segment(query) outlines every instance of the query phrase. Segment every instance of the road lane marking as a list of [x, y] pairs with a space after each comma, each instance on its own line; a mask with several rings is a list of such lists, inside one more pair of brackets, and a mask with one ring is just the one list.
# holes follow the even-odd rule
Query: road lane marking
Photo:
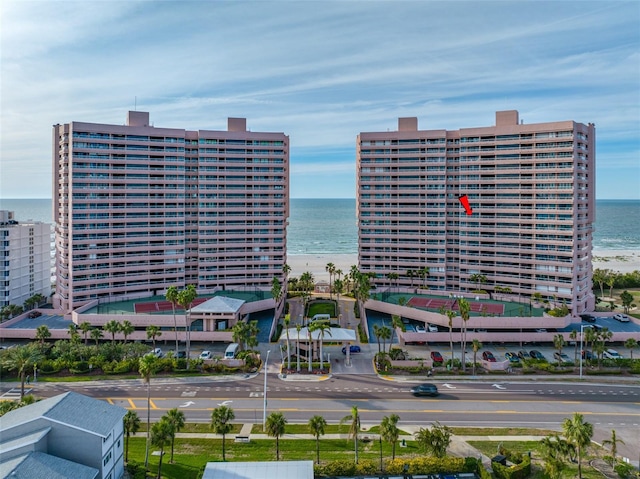
[[131, 407], [131, 409], [136, 410], [137, 408], [135, 404], [132, 399], [128, 398], [127, 399], [127, 400], [129, 403]]
[[149, 400], [149, 403], [152, 409], [158, 409], [157, 407], [152, 400]]
[[114, 403], [112, 399], [110, 398], [108, 398], [106, 399], [109, 404], [114, 405]]

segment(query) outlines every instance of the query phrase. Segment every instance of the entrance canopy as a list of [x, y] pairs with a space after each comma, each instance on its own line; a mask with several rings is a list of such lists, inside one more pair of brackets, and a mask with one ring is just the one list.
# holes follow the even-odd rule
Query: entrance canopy
[[[322, 342], [336, 342], [347, 341], [356, 342], [356, 331], [349, 329], [333, 327], [325, 330]], [[308, 341], [309, 335], [308, 328], [306, 327], [301, 328], [299, 334], [296, 328], [289, 328], [288, 330], [289, 340], [298, 340], [298, 336], [301, 341]], [[311, 337], [313, 341], [318, 341], [321, 337], [321, 333], [319, 330], [311, 331]], [[287, 330], [283, 330], [279, 340], [286, 340], [287, 336]]]

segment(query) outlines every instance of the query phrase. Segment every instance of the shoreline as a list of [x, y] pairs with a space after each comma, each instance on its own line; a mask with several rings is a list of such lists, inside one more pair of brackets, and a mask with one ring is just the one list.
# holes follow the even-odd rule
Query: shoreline
[[[329, 263], [333, 263], [336, 268], [342, 270], [344, 276], [349, 273], [351, 266], [357, 265], [358, 259], [357, 253], [316, 253], [312, 254], [287, 254], [287, 263], [291, 268], [290, 277], [299, 277], [305, 272], [310, 272], [313, 276], [315, 281], [329, 281], [329, 276], [325, 266]], [[594, 249], [592, 254], [593, 258], [592, 264], [594, 269], [608, 269], [622, 273], [628, 273], [640, 269], [640, 251], [630, 250], [608, 250]]]

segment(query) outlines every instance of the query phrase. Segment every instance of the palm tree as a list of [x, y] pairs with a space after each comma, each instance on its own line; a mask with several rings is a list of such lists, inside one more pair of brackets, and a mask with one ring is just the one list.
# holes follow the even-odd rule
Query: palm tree
[[351, 409], [351, 414], [344, 417], [340, 422], [341, 425], [349, 420], [350, 424], [348, 434], [348, 439], [354, 439], [355, 463], [358, 464], [358, 443], [360, 428], [361, 427], [360, 418], [358, 411], [358, 407], [354, 405]]
[[578, 343], [577, 339], [578, 335], [578, 331], [573, 329], [569, 335], [569, 339], [573, 341], [575, 345], [574, 350], [574, 363], [578, 363]]
[[473, 339], [472, 343], [473, 357], [472, 373], [474, 377], [476, 373], [476, 361], [477, 353], [483, 346], [481, 342], [477, 339]]
[[565, 460], [572, 454], [575, 453], [575, 448], [565, 440], [560, 438], [557, 434], [547, 436], [541, 440], [542, 454], [544, 461], [544, 469], [547, 475], [552, 479], [560, 479], [562, 476], [562, 472], [566, 466]]
[[[152, 340], [153, 348], [155, 351], [156, 343], [156, 339], [160, 337], [162, 334], [160, 327], [154, 325], [151, 325], [147, 326], [146, 331], [147, 339], [151, 339]], [[176, 349], [176, 353], [177, 355], [177, 351]]]
[[601, 293], [601, 298], [605, 297], [604, 296], [604, 285], [606, 281], [607, 276], [610, 271], [609, 269], [603, 270], [598, 268], [593, 271], [592, 280], [599, 285]]
[[171, 428], [171, 451], [170, 462], [173, 463], [174, 449], [174, 443], [176, 434], [184, 427], [185, 423], [185, 416], [183, 412], [176, 408], [172, 408], [174, 409], [169, 410], [163, 418], [166, 418]]
[[175, 351], [177, 352], [179, 349], [178, 332], [177, 327], [176, 310], [176, 306], [178, 302], [178, 296], [179, 292], [176, 286], [172, 286], [167, 289], [165, 295], [165, 299], [170, 302], [172, 306], [174, 325], [175, 336], [176, 346]]
[[88, 335], [92, 329], [91, 323], [84, 321], [79, 325], [79, 329], [83, 332], [85, 346], [87, 345], [88, 339]]
[[75, 323], [71, 323], [68, 327], [68, 333], [70, 337], [70, 341], [75, 344], [79, 342], [79, 337], [78, 328], [76, 324]]
[[316, 439], [316, 463], [320, 464], [319, 446], [319, 442], [320, 436], [325, 434], [325, 428], [327, 424], [326, 420], [321, 416], [315, 415], [308, 420], [308, 426], [312, 434]]
[[334, 264], [330, 262], [326, 265], [325, 269], [329, 274], [329, 280], [330, 286], [329, 290], [330, 294], [330, 300], [332, 297], [332, 279], [334, 274], [336, 270], [336, 268]]
[[334, 280], [334, 283], [333, 288], [336, 293], [337, 297], [336, 305], [337, 303], [338, 314], [340, 314], [340, 302], [339, 304], [340, 295], [344, 290], [344, 282], [342, 279], [338, 278]]
[[231, 423], [235, 418], [234, 410], [226, 406], [220, 406], [212, 411], [211, 418], [211, 427], [214, 433], [222, 435], [222, 460], [226, 462], [225, 451], [225, 444], [226, 434], [232, 431], [233, 427]]
[[266, 433], [271, 437], [276, 437], [276, 461], [279, 461], [279, 438], [284, 434], [287, 421], [285, 417], [282, 413], [278, 412], [274, 412], [269, 415], [266, 420]]
[[131, 434], [135, 434], [140, 428], [140, 419], [136, 411], [132, 410], [128, 410], [123, 419], [123, 423], [125, 435], [125, 462], [129, 462], [128, 461], [129, 439]]
[[613, 300], [612, 291], [614, 286], [620, 275], [617, 272], [611, 271], [608, 275], [605, 282], [609, 288], [609, 298]]
[[286, 279], [291, 271], [291, 267], [287, 264], [285, 263], [282, 268], [284, 275]]
[[399, 434], [400, 432], [397, 424], [399, 420], [399, 416], [395, 414], [391, 414], [390, 416], [384, 416], [380, 426], [380, 435], [384, 441], [392, 444], [392, 460], [395, 460], [395, 456], [396, 444], [399, 438]]
[[2, 360], [3, 366], [9, 370], [16, 370], [21, 382], [21, 389], [20, 400], [22, 401], [24, 397], [24, 390], [26, 375], [42, 357], [38, 349], [30, 344], [24, 346], [20, 346], [6, 350]]
[[161, 479], [161, 471], [164, 452], [164, 448], [172, 442], [172, 427], [166, 417], [162, 417], [160, 421], [154, 424], [151, 430], [151, 438], [150, 440], [151, 444], [160, 448], [160, 453], [158, 469], [157, 479]]
[[319, 344], [320, 366], [321, 371], [323, 368], [323, 344], [324, 336], [327, 332], [332, 337], [330, 322], [326, 320], [318, 320], [311, 323], [308, 328], [312, 332], [317, 330], [319, 334], [318, 339]]
[[413, 287], [413, 278], [415, 277], [415, 273], [414, 270], [408, 270], [406, 271], [406, 275], [410, 280], [410, 285], [412, 289]]
[[429, 428], [421, 428], [415, 434], [417, 441], [425, 447], [425, 452], [439, 458], [445, 457], [447, 449], [451, 442], [451, 430], [448, 426], [442, 425], [437, 421]]
[[378, 354], [382, 353], [381, 352], [380, 333], [382, 327], [376, 324], [374, 324], [373, 327], [374, 334], [376, 337], [377, 342], [378, 346]]
[[49, 329], [46, 325], [41, 325], [37, 327], [35, 335], [35, 339], [40, 341], [41, 344], [44, 344], [45, 340], [51, 337], [51, 333]]
[[424, 267], [419, 270], [419, 273], [420, 277], [423, 281], [423, 289], [428, 289], [428, 287], [426, 283], [430, 273], [430, 268], [428, 267]]
[[99, 340], [103, 337], [103, 333], [101, 329], [97, 328], [93, 328], [90, 333], [90, 335], [91, 339], [95, 341], [96, 345], [97, 347], [99, 343]]
[[121, 329], [120, 330], [122, 333], [124, 337], [124, 344], [126, 344], [128, 336], [130, 336], [135, 330], [135, 328], [130, 321], [126, 320], [124, 320], [121, 325]]
[[314, 350], [313, 345], [312, 332], [311, 325], [307, 325], [308, 345], [307, 357], [308, 361], [308, 372], [311, 373], [312, 371], [313, 352]]
[[302, 328], [302, 324], [296, 324], [297, 335], [297, 339], [296, 348], [297, 348], [296, 353], [296, 363], [297, 361], [296, 369], [299, 374], [301, 369], [300, 362], [300, 332]]
[[386, 346], [386, 340], [392, 339], [391, 338], [392, 334], [392, 330], [388, 327], [386, 325], [379, 329], [380, 339], [382, 339], [382, 353], [385, 354]]
[[284, 293], [284, 291], [280, 282], [276, 277], [273, 277], [271, 284], [272, 285], [271, 290], [271, 294], [274, 299], [276, 312], [278, 311], [279, 305]]
[[178, 304], [182, 306], [185, 310], [186, 332], [186, 349], [187, 365], [187, 369], [190, 369], [190, 312], [193, 301], [197, 298], [197, 294], [196, 289], [194, 285], [188, 285], [185, 289], [179, 292], [177, 300]]
[[290, 314], [286, 314], [283, 321], [286, 335], [286, 339], [287, 359], [287, 369], [290, 370], [291, 366], [291, 361], [290, 354], [291, 356], [290, 345], [290, 338], [289, 334], [290, 318]]
[[638, 345], [638, 341], [633, 338], [630, 338], [625, 341], [624, 346], [624, 347], [629, 349], [630, 351], [630, 358], [632, 362], [633, 360], [633, 351]]
[[560, 358], [562, 354], [562, 350], [565, 344], [564, 337], [560, 334], [558, 334], [553, 337], [554, 348], [558, 351]]
[[583, 329], [585, 337], [585, 347], [588, 351], [589, 347], [590, 343], [591, 345], [591, 349], [593, 349], [593, 345], [598, 338], [598, 334], [596, 330], [594, 328], [588, 327], [590, 328]]
[[391, 323], [392, 329], [392, 334], [390, 342], [390, 346], [393, 343], [396, 330], [399, 329], [404, 332], [405, 330], [404, 324], [400, 315], [392, 315], [392, 319]]
[[466, 350], [466, 338], [467, 328], [466, 324], [470, 317], [470, 306], [468, 301], [464, 297], [457, 300], [460, 315], [463, 321], [462, 334], [462, 351], [461, 355], [463, 372], [466, 371], [466, 360], [465, 356]]
[[587, 447], [590, 443], [593, 435], [593, 425], [587, 422], [584, 422], [582, 414], [575, 412], [572, 418], [566, 418], [562, 424], [564, 435], [569, 443], [573, 444], [576, 448], [578, 465], [578, 479], [582, 479], [582, 469], [581, 462], [583, 449]]
[[145, 468], [148, 468], [149, 445], [150, 441], [150, 399], [150, 384], [151, 376], [155, 373], [156, 365], [156, 357], [153, 355], [145, 355], [139, 359], [139, 372], [147, 386], [147, 437], [145, 453]]
[[105, 323], [103, 327], [104, 331], [110, 333], [112, 336], [112, 344], [115, 344], [115, 334], [117, 334], [121, 329], [120, 323], [119, 323], [115, 320], [111, 320], [106, 323]]
[[602, 446], [610, 446], [611, 453], [613, 458], [613, 464], [615, 465], [616, 461], [617, 451], [617, 444], [625, 444], [623, 440], [617, 438], [616, 431], [612, 429], [611, 434], [611, 439], [606, 439], [602, 441]]

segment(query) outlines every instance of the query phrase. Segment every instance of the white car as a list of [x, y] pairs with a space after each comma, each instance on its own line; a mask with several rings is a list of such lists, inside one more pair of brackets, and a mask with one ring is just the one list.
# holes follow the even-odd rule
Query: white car
[[428, 331], [431, 332], [438, 332], [438, 327], [436, 325], [428, 324]]
[[204, 351], [200, 354], [199, 359], [206, 360], [212, 359], [212, 355], [211, 351]]
[[622, 356], [616, 351], [612, 349], [607, 349], [609, 350], [604, 351], [603, 356], [606, 359], [622, 359]]
[[613, 316], [614, 319], [620, 322], [630, 322], [630, 320], [628, 316], [624, 315], [625, 314], [618, 313]]
[[155, 356], [157, 358], [162, 358], [164, 355], [161, 348], [155, 348], [149, 353], [147, 354]]
[[423, 333], [427, 332], [426, 331], [424, 326], [422, 325], [416, 325], [415, 328], [416, 332]]

